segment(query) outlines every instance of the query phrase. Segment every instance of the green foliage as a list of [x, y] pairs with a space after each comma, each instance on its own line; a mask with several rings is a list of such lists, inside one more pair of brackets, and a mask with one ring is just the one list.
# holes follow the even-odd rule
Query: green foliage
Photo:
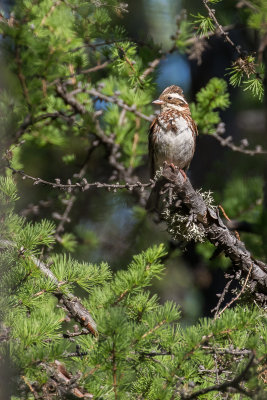
[[260, 177], [246, 177], [245, 179], [240, 177], [235, 177], [227, 182], [226, 186], [220, 196], [223, 206], [227, 214], [231, 218], [236, 219], [242, 216], [246, 221], [251, 222], [257, 220], [261, 211], [262, 202], [263, 196], [263, 179]]
[[230, 103], [229, 99], [229, 95], [227, 91], [227, 83], [222, 79], [216, 78], [212, 78], [205, 87], [198, 92], [196, 96], [196, 103], [192, 103], [190, 106], [193, 118], [196, 122], [200, 133], [211, 134], [215, 131], [216, 127], [220, 121], [219, 111], [218, 113], [217, 109], [224, 110], [229, 107]]
[[248, 25], [250, 28], [258, 30], [261, 34], [265, 34], [266, 30], [267, 14], [267, 6], [265, 0], [255, 0], [253, 1], [253, 5], [252, 7], [247, 9], [248, 21]]
[[71, 233], [66, 233], [62, 235], [61, 240], [61, 244], [66, 251], [71, 252], [75, 251], [76, 247], [77, 247], [77, 243], [75, 235]]
[[255, 79], [251, 79], [243, 82], [245, 87], [244, 89], [245, 91], [250, 90], [254, 96], [259, 98], [259, 100], [262, 100], [263, 98], [264, 92], [263, 83], [256, 78]]
[[170, 38], [174, 40], [179, 52], [183, 53], [187, 51], [189, 47], [189, 41], [193, 33], [193, 25], [191, 21], [189, 21], [187, 15], [186, 10], [181, 10], [181, 11], [180, 15], [176, 17], [176, 21], [177, 29], [176, 34], [172, 37]]
[[19, 233], [17, 238], [18, 246], [22, 247], [33, 252], [39, 246], [43, 245], [48, 246], [55, 241], [54, 235], [55, 231], [55, 227], [53, 223], [47, 220], [43, 220], [39, 223], [35, 223], [34, 225], [30, 223], [25, 224], [23, 230]]
[[[129, 106], [144, 107], [153, 100], [150, 93], [151, 82], [150, 78], [141, 78], [148, 61], [147, 54], [137, 51], [137, 45], [127, 40], [124, 29], [120, 26], [113, 26], [112, 17], [127, 11], [127, 5], [116, 1], [102, 2], [85, 2], [77, 1], [73, 4], [48, 0], [43, 0], [37, 4], [31, 1], [17, 2], [14, 11], [15, 24], [11, 27], [2, 21], [0, 29], [3, 34], [10, 39], [9, 51], [11, 55], [10, 67], [15, 73], [19, 70], [20, 81], [16, 82], [16, 86], [20, 88], [20, 103], [15, 107], [7, 92], [1, 92], [0, 101], [1, 115], [9, 115], [12, 107], [13, 118], [20, 126], [24, 121], [30, 107], [31, 121], [23, 133], [23, 141], [33, 142], [35, 146], [55, 146], [70, 150], [73, 144], [73, 137], [82, 138], [79, 142], [80, 148], [89, 147], [98, 135], [94, 128], [94, 122], [92, 118], [94, 111], [93, 98], [81, 91], [75, 95], [76, 101], [83, 105], [85, 112], [72, 117], [73, 109], [58, 95], [56, 86], [58, 79], [69, 82], [74, 90], [82, 86], [90, 88], [88, 82], [88, 74], [82, 72], [107, 61], [107, 83], [111, 76], [117, 86], [115, 90], [124, 92], [123, 99]], [[140, 119], [133, 117], [129, 112], [119, 126], [119, 119], [123, 109], [108, 103], [103, 110], [102, 122], [107, 124], [107, 130], [116, 134], [116, 138], [122, 149], [121, 161], [128, 167], [135, 167], [140, 165], [145, 149], [147, 122], [141, 120], [141, 128], [137, 138], [135, 134], [140, 124]], [[75, 155], [67, 151], [62, 156], [63, 165], [74, 161]], [[23, 148], [17, 147], [16, 157], [12, 160], [14, 167], [18, 167]], [[90, 74], [90, 81], [95, 86], [103, 83], [97, 74]], [[152, 51], [149, 58], [153, 59], [157, 53]], [[88, 129], [95, 133], [88, 138]]]
[[17, 189], [15, 184], [12, 178], [10, 177], [6, 177], [0, 176], [0, 198], [1, 206], [5, 206], [6, 205], [11, 204], [17, 200], [18, 200]]
[[[7, 328], [9, 337], [1, 336], [0, 360], [7, 356], [23, 378], [21, 393], [14, 393], [13, 399], [32, 400], [34, 391], [46, 394], [50, 386], [44, 386], [55, 374], [58, 363], [65, 366], [71, 377], [68, 388], [79, 387], [83, 393], [89, 392], [96, 399], [135, 399], [166, 400], [190, 396], [200, 390], [218, 383], [227, 382], [242, 373], [252, 352], [256, 361], [245, 376], [241, 388], [263, 397], [263, 382], [259, 374], [265, 363], [266, 330], [263, 312], [242, 298], [243, 303], [225, 311], [219, 319], [202, 319], [197, 324], [185, 328], [177, 304], [167, 301], [163, 304], [159, 297], [148, 290], [156, 279], [162, 279], [165, 273], [163, 261], [167, 254], [163, 245], [154, 245], [155, 237], [149, 238], [152, 247], [134, 256], [129, 264], [119, 255], [120, 269], [115, 272], [104, 262], [96, 264], [89, 261], [88, 249], [97, 251], [103, 238], [94, 227], [82, 221], [73, 228], [76, 235], [66, 231], [59, 235], [54, 223], [50, 222], [51, 209], [46, 209], [44, 220], [38, 204], [28, 208], [36, 210], [32, 223], [14, 212], [18, 192], [12, 177], [0, 177], [0, 276], [0, 306], [1, 330]], [[9, 57], [9, 68], [14, 77], [13, 90], [0, 90], [1, 131], [12, 145], [5, 155], [14, 168], [20, 168], [31, 156], [35, 161], [25, 167], [48, 180], [70, 177], [74, 181], [83, 175], [91, 181], [117, 163], [112, 179], [120, 180], [120, 171], [125, 168], [126, 176], [135, 179], [136, 167], [142, 166], [147, 150], [147, 133], [152, 107], [155, 72], [149, 63], [166, 53], [151, 41], [144, 45], [130, 40], [119, 19], [127, 9], [127, 5], [116, 0], [68, 1], [40, 0], [17, 1], [10, 19], [0, 16], [0, 29], [3, 45]], [[216, 196], [231, 218], [245, 218], [253, 227], [253, 233], [241, 234], [253, 254], [263, 256], [263, 246], [266, 235], [266, 215], [262, 206], [262, 178], [247, 178], [245, 186], [237, 174]], [[219, 113], [230, 105], [226, 81], [213, 77], [198, 93], [191, 109], [200, 133], [212, 134], [221, 120]], [[183, 14], [177, 21], [177, 31], [172, 38], [175, 49], [185, 53], [203, 51], [195, 45], [204, 43], [204, 37], [215, 31], [214, 20], [199, 13], [193, 19], [198, 28], [196, 36], [193, 25]], [[262, 77], [264, 71], [253, 54], [236, 59], [229, 72], [230, 85], [242, 87], [261, 100], [263, 96]], [[195, 223], [183, 215], [165, 215], [169, 232], [174, 239], [205, 241], [205, 236]], [[265, 33], [267, 12], [264, 0], [254, 0], [257, 12], [246, 11], [248, 25], [261, 34]], [[79, 301], [90, 313], [96, 322], [99, 335], [93, 336], [85, 328], [87, 322], [65, 308], [64, 296], [76, 307]], [[59, 200], [64, 205], [73, 193], [74, 202], [79, 191], [60, 196], [51, 189], [47, 197], [54, 208]], [[198, 253], [207, 261], [214, 252], [214, 247], [206, 242], [196, 244]], [[140, 224], [145, 220], [146, 212], [140, 206], [133, 211]], [[212, 264], [227, 269], [229, 261], [222, 254]], [[214, 390], [201, 397], [207, 399], [224, 398], [225, 394]], [[54, 155], [46, 171], [39, 159], [44, 155]], [[85, 168], [89, 156], [94, 156], [86, 175], [76, 174], [78, 168]], [[203, 195], [211, 207], [211, 196], [207, 191]], [[62, 84], [69, 101], [59, 92]], [[229, 388], [229, 396], [238, 400], [241, 395], [231, 393]], [[86, 252], [85, 262], [81, 261], [83, 248]], [[209, 0], [209, 7], [221, 0]], [[40, 185], [38, 189], [42, 195], [46, 189]], [[70, 391], [65, 397], [75, 397]], [[90, 201], [95, 194], [90, 190]]]
[[110, 278], [110, 272], [108, 267], [104, 262], [99, 266], [94, 265], [86, 263], [80, 263], [67, 256], [63, 254], [64, 255], [56, 255], [51, 258], [53, 265], [51, 269], [56, 277], [59, 281], [64, 283], [68, 287], [68, 291], [72, 289], [73, 284], [76, 284], [88, 292], [90, 292], [93, 286], [101, 284]]
[[201, 36], [205, 36], [208, 32], [211, 32], [215, 30], [215, 27], [212, 19], [209, 17], [204, 16], [199, 13], [197, 15], [193, 15], [194, 19], [195, 17], [194, 23], [198, 25], [197, 33]]
[[[232, 66], [229, 70], [229, 74], [230, 78], [229, 81], [231, 85], [235, 87], [239, 86], [243, 83], [244, 91], [250, 90], [254, 97], [258, 97], [259, 101], [263, 99], [264, 92], [263, 83], [261, 77], [263, 74], [263, 66], [261, 63], [259, 67], [255, 64], [255, 57], [251, 56], [248, 56], [244, 58], [239, 58]], [[246, 78], [250, 78], [246, 80]]]

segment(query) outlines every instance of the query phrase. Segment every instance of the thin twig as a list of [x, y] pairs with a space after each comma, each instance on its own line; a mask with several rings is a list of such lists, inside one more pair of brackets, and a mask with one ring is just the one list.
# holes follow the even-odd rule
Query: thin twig
[[[223, 206], [219, 204], [218, 206], [219, 208], [222, 212], [224, 216], [228, 222], [231, 222], [231, 220], [226, 213], [223, 207], [221, 207]], [[234, 230], [234, 232], [238, 240], [240, 240], [240, 236], [238, 232], [239, 231]]]
[[21, 376], [25, 383], [27, 385], [30, 390], [30, 391], [34, 397], [35, 400], [40, 399], [40, 398], [37, 392], [36, 391], [25, 376], [21, 375], [23, 376]]
[[131, 106], [130, 106], [125, 103], [121, 99], [116, 96], [108, 96], [93, 88], [88, 90], [85, 86], [85, 88], [80, 88], [70, 93], [73, 97], [73, 94], [84, 92], [96, 97], [107, 102], [108, 102], [116, 104], [127, 111], [131, 112], [137, 116], [147, 121], [152, 122], [154, 118], [154, 116], [149, 116], [142, 113], [137, 110], [135, 105]]
[[28, 88], [26, 83], [26, 79], [23, 73], [22, 66], [22, 61], [20, 55], [20, 50], [18, 46], [16, 46], [15, 53], [16, 51], [15, 60], [17, 65], [18, 71], [18, 76], [22, 89], [25, 99], [29, 109], [31, 108], [31, 104], [29, 94]]
[[233, 388], [239, 390], [241, 389], [240, 384], [242, 381], [246, 376], [253, 364], [254, 359], [255, 357], [254, 353], [252, 353], [245, 367], [241, 372], [241, 373], [231, 380], [230, 381], [226, 381], [220, 384], [204, 388], [194, 392], [189, 395], [188, 395], [181, 393], [181, 399], [186, 399], [188, 400], [197, 398], [202, 395], [213, 391], [217, 391], [226, 392], [229, 388]]
[[115, 344], [113, 340], [112, 357], [112, 362], [113, 380], [113, 388], [114, 392], [115, 400], [117, 400], [117, 370], [116, 361]]
[[51, 187], [55, 189], [66, 190], [70, 193], [75, 190], [86, 191], [92, 188], [102, 188], [115, 191], [119, 189], [126, 189], [133, 192], [133, 189], [138, 189], [142, 191], [146, 188], [152, 187], [154, 184], [153, 179], [146, 183], [137, 182], [135, 183], [130, 183], [126, 182], [122, 184], [118, 183], [113, 184], [107, 183], [96, 182], [92, 183], [88, 183], [84, 177], [81, 182], [72, 183], [68, 180], [71, 183], [63, 184], [61, 183], [60, 179], [55, 179], [55, 182], [51, 182], [40, 178], [31, 176], [25, 173], [24, 171], [15, 169], [10, 165], [7, 167], [12, 170], [14, 174], [18, 174], [22, 176], [23, 179], [27, 179], [32, 180], [34, 185], [43, 184]]
[[231, 283], [232, 285], [233, 279], [233, 278], [229, 280], [226, 284], [223, 291], [220, 296], [219, 300], [216, 306], [213, 310], [210, 311], [214, 312], [215, 310], [215, 317], [216, 317], [219, 311], [219, 309], [225, 297], [229, 290]]
[[147, 336], [154, 332], [167, 322], [166, 320], [162, 320], [162, 321], [158, 323], [155, 327], [151, 328], [149, 331], [142, 335], [141, 339], [143, 339]]
[[245, 289], [250, 275], [253, 267], [253, 264], [251, 264], [251, 266], [248, 272], [247, 276], [243, 285], [239, 293], [228, 303], [226, 305], [215, 317], [215, 319], [219, 318], [225, 310], [231, 306], [232, 304], [238, 300], [244, 291]]
[[223, 28], [222, 26], [218, 21], [213, 10], [211, 10], [207, 3], [208, 3], [208, 0], [202, 0], [204, 5], [208, 12], [209, 16], [214, 22], [218, 30], [225, 39], [235, 50], [238, 54], [240, 56], [242, 56], [242, 53], [240, 49], [230, 38], [228, 34]]
[[266, 150], [262, 150], [261, 146], [258, 146], [254, 149], [255, 150], [243, 148], [245, 147], [235, 145], [232, 141], [232, 137], [230, 136], [229, 136], [226, 138], [224, 138], [219, 135], [216, 132], [211, 135], [211, 136], [215, 138], [218, 142], [219, 141], [222, 146], [225, 147], [225, 146], [236, 152], [238, 152], [249, 155], [253, 156], [259, 154], [267, 154], [267, 152]]

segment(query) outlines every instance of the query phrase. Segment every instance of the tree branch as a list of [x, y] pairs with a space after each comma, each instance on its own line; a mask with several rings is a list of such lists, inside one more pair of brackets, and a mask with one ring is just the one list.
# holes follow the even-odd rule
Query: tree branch
[[263, 303], [267, 301], [267, 265], [260, 261], [255, 259], [246, 248], [244, 243], [237, 238], [227, 227], [223, 222], [220, 217], [218, 208], [208, 206], [199, 192], [194, 190], [188, 178], [185, 181], [183, 175], [178, 171], [174, 171], [169, 167], [164, 167], [162, 175], [162, 180], [161, 184], [168, 183], [172, 183], [173, 191], [177, 197], [172, 206], [173, 210], [173, 214], [179, 212], [182, 206], [189, 220], [193, 221], [204, 231], [206, 238], [228, 257], [230, 258], [236, 269], [241, 269], [244, 274], [248, 274], [251, 269], [251, 278], [248, 286], [251, 292]]
[[[36, 257], [32, 255], [30, 259], [33, 263], [40, 271], [43, 275], [47, 277], [52, 283], [56, 285], [57, 290], [52, 293], [65, 307], [74, 319], [80, 323], [82, 327], [86, 328], [89, 332], [95, 336], [99, 335], [98, 334], [97, 327], [95, 322], [90, 313], [82, 304], [77, 297], [70, 293], [63, 293], [60, 288], [61, 285], [53, 273], [44, 262], [41, 261]], [[4, 247], [15, 247], [15, 243], [10, 241], [0, 239], [0, 246]]]
[[243, 392], [243, 389], [241, 389], [240, 384], [242, 381], [246, 376], [253, 364], [253, 363], [255, 356], [253, 352], [250, 357], [248, 362], [245, 367], [241, 372], [241, 373], [234, 378], [230, 381], [226, 381], [220, 384], [215, 385], [201, 389], [189, 395], [187, 395], [181, 394], [181, 398], [189, 400], [189, 399], [193, 399], [197, 398], [202, 395], [213, 391], [217, 391], [226, 392], [229, 388], [233, 388], [240, 392], [240, 391]]

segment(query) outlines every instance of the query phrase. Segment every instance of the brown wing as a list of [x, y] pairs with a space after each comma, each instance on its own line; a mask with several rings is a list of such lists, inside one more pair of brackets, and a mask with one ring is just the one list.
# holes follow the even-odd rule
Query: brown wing
[[198, 131], [197, 126], [192, 118], [192, 124], [195, 134], [195, 138], [198, 134]]
[[154, 140], [155, 142], [154, 131], [155, 125], [157, 121], [157, 117], [156, 117], [151, 124], [149, 129], [148, 144], [149, 157], [150, 171], [150, 175], [153, 180], [155, 173], [154, 152]]
[[194, 139], [194, 151], [195, 153], [196, 142], [196, 138], [198, 135], [198, 131], [197, 126], [192, 118], [192, 126], [194, 133], [193, 137]]

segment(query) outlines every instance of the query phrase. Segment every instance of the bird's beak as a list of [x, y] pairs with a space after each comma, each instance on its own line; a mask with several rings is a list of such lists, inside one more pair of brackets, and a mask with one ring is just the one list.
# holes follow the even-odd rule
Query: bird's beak
[[152, 104], [161, 105], [162, 105], [165, 103], [161, 100], [158, 99], [154, 101], [153, 100]]

